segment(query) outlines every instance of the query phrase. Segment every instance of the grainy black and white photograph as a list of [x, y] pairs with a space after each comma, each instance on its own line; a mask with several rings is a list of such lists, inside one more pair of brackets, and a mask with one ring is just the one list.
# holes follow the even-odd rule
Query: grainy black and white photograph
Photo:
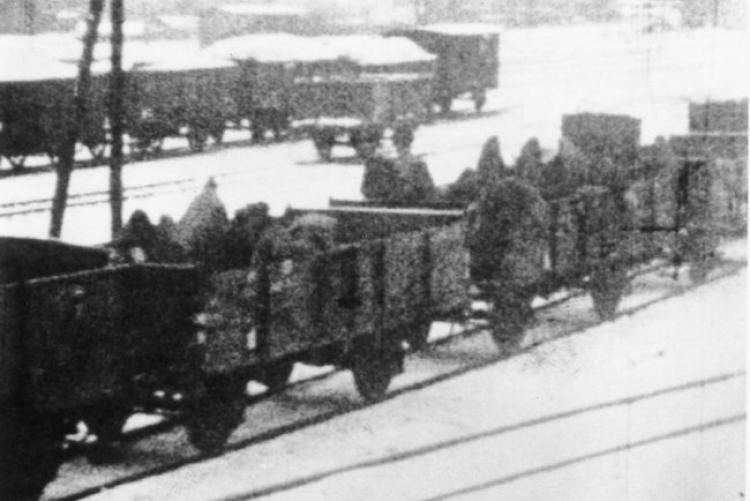
[[0, 0], [0, 501], [532, 501], [743, 500], [746, 496], [746, 372], [749, 39], [747, 0]]

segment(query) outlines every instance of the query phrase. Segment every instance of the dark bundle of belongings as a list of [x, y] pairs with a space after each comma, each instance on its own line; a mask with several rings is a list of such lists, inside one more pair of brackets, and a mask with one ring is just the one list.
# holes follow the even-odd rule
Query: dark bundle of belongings
[[233, 219], [229, 221], [225, 206], [218, 196], [216, 182], [210, 178], [202, 192], [192, 201], [183, 217], [176, 223], [167, 216], [163, 216], [157, 225], [152, 224], [145, 212], [138, 210], [134, 212], [118, 236], [109, 246], [114, 251], [115, 261], [134, 262], [157, 262], [164, 263], [193, 262], [214, 271], [250, 265], [255, 248], [271, 221], [266, 203], [250, 204], [236, 211]]

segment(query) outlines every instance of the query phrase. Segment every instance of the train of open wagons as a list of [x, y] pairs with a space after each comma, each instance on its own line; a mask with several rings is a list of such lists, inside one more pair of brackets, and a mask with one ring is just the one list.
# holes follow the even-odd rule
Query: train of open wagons
[[[498, 87], [499, 35], [490, 28], [477, 26], [436, 25], [377, 36], [300, 36], [282, 33], [246, 35], [222, 40], [202, 48], [194, 41], [128, 42], [125, 47], [124, 68], [126, 75], [124, 128], [134, 155], [159, 153], [167, 137], [185, 137], [191, 150], [200, 152], [210, 140], [221, 144], [227, 127], [248, 128], [254, 140], [285, 137], [292, 131], [310, 134], [321, 157], [329, 159], [332, 146], [342, 143], [352, 146], [361, 157], [371, 154], [384, 132], [396, 122], [404, 119], [416, 124], [429, 119], [435, 106], [447, 112], [454, 98], [468, 96], [480, 111], [486, 100], [486, 90]], [[79, 43], [58, 35], [5, 36], [0, 41], [0, 159], [4, 158], [12, 170], [22, 171], [28, 156], [47, 155], [54, 164], [60, 153], [72, 113]], [[104, 50], [97, 47], [93, 69], [93, 83], [78, 143], [97, 160], [106, 155], [109, 131], [107, 112], [108, 66]], [[25, 53], [24, 61], [16, 59], [19, 53]]]
[[[371, 402], [385, 397], [391, 378], [401, 371], [405, 348], [422, 346], [433, 322], [440, 319], [464, 320], [472, 315], [473, 295], [504, 286], [472, 275], [471, 226], [464, 206], [388, 207], [375, 201], [334, 205], [323, 211], [292, 210], [273, 225], [288, 230], [287, 238], [262, 240], [243, 264], [146, 263], [113, 264], [105, 250], [23, 238], [2, 238], [0, 253], [0, 494], [14, 498], [35, 498], [56, 475], [62, 442], [74, 423], [84, 422], [99, 441], [116, 440], [126, 419], [136, 411], [180, 413], [192, 444], [202, 451], [217, 451], [242, 421], [248, 380], [260, 381], [274, 391], [282, 390], [295, 362], [351, 369], [360, 395]], [[622, 193], [605, 185], [561, 193], [546, 201], [554, 214], [536, 262], [539, 271], [528, 285], [539, 296], [567, 286], [589, 290], [598, 314], [611, 319], [634, 266], [662, 256], [689, 263], [695, 279], [702, 280], [716, 252], [719, 221], [735, 231], [745, 225], [746, 195], [738, 178], [746, 172], [747, 124], [733, 132], [699, 105], [690, 114], [709, 118], [694, 121], [691, 134], [674, 137], [658, 147], [638, 145], [638, 120], [615, 116], [626, 139], [601, 135], [607, 116], [566, 117], [583, 152], [590, 145], [636, 146], [626, 168], [633, 176]], [[503, 323], [504, 305], [489, 303], [489, 329], [504, 346], [508, 341], [507, 323]], [[305, 233], [307, 227], [293, 222], [313, 218], [336, 223], [322, 234]], [[623, 199], [640, 193], [640, 208], [623, 212]]]

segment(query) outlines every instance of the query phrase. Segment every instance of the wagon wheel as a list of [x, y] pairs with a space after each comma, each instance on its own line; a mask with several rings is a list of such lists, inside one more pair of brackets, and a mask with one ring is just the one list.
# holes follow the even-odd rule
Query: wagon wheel
[[17, 155], [15, 156], [9, 156], [7, 157], [13, 171], [14, 172], [20, 172], [24, 167], [26, 156], [24, 155]]
[[442, 114], [449, 114], [451, 110], [452, 106], [452, 100], [453, 102], [452, 96], [441, 96], [438, 100], [438, 105]]
[[392, 355], [381, 347], [376, 346], [370, 342], [361, 342], [355, 349], [353, 356], [352, 370], [356, 387], [361, 396], [368, 402], [377, 402], [384, 398], [392, 377]]
[[48, 151], [47, 156], [49, 158], [50, 164], [53, 168], [58, 164], [60, 156], [55, 153], [49, 152]]
[[608, 321], [615, 318], [618, 306], [628, 282], [627, 269], [623, 266], [616, 266], [613, 268], [605, 268], [594, 270], [591, 276], [591, 282], [590, 293], [595, 310], [600, 319], [604, 321]]
[[330, 133], [326, 131], [320, 131], [318, 132], [313, 132], [312, 138], [316, 149], [321, 160], [328, 162], [330, 162], [332, 158], [332, 149], [335, 142], [335, 137]]
[[365, 125], [353, 130], [350, 134], [350, 141], [351, 145], [355, 150], [361, 159], [366, 160], [372, 157], [375, 153], [379, 145], [384, 132], [382, 127], [375, 125]]
[[165, 138], [162, 137], [158, 138], [137, 138], [135, 142], [131, 146], [135, 151], [135, 156], [139, 158], [147, 157], [150, 154], [157, 155], [162, 151], [164, 139]]
[[484, 89], [480, 89], [473, 92], [472, 96], [474, 103], [474, 107], [476, 112], [481, 112], [486, 102], [486, 93]]
[[407, 332], [406, 339], [412, 350], [416, 351], [424, 349], [427, 345], [432, 323], [429, 319], [423, 321], [419, 321], [412, 325]]
[[225, 124], [215, 126], [211, 129], [210, 134], [213, 138], [215, 143], [218, 145], [222, 144], [225, 130]]
[[13, 405], [0, 406], [0, 499], [27, 500], [37, 500], [41, 495], [46, 485], [55, 478], [58, 468], [62, 461], [60, 443], [63, 433], [61, 425], [51, 420], [46, 420], [36, 417], [23, 416]]
[[522, 340], [527, 327], [533, 318], [533, 310], [531, 306], [531, 299], [525, 294], [506, 290], [495, 294], [489, 315], [490, 325], [490, 330], [493, 340], [501, 352], [506, 353], [518, 346]]
[[710, 259], [704, 259], [698, 259], [691, 262], [689, 267], [688, 274], [690, 281], [694, 284], [702, 284], [706, 282], [709, 273], [713, 267], [713, 264]]
[[199, 127], [195, 127], [191, 126], [187, 132], [187, 137], [188, 145], [191, 151], [196, 152], [200, 152], [204, 150], [208, 135], [204, 129]]
[[198, 449], [205, 453], [214, 453], [219, 451], [224, 445], [231, 434], [243, 420], [245, 405], [245, 382], [237, 378], [217, 376], [208, 380], [205, 384], [205, 393], [202, 397], [195, 400], [186, 420], [186, 428], [190, 442]]
[[293, 362], [287, 361], [272, 365], [264, 369], [258, 376], [258, 381], [267, 387], [267, 393], [272, 394], [282, 391], [286, 385], [293, 369]]
[[106, 151], [106, 143], [100, 143], [98, 144], [86, 145], [89, 152], [92, 158], [93, 162], [98, 163], [102, 162], [104, 160]]
[[261, 142], [265, 140], [266, 132], [266, 128], [262, 124], [258, 123], [258, 120], [252, 120], [250, 126], [251, 134], [253, 142]]
[[364, 141], [357, 143], [354, 147], [357, 154], [361, 159], [366, 160], [370, 158], [374, 155], [376, 151], [378, 146], [377, 142]]
[[280, 142], [284, 140], [287, 134], [289, 128], [287, 124], [274, 123], [272, 130], [273, 138], [275, 142]]
[[118, 461], [121, 455], [116, 445], [114, 445], [122, 435], [123, 428], [130, 415], [130, 411], [128, 409], [113, 407], [98, 410], [90, 416], [86, 416], [85, 421], [89, 432], [97, 436], [97, 441], [90, 448], [87, 452], [87, 457], [90, 463], [95, 464], [110, 464]]

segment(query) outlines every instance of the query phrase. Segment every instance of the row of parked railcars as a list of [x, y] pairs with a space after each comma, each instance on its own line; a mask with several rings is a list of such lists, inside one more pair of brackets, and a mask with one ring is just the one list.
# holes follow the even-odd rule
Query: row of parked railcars
[[[166, 137], [185, 136], [191, 149], [200, 152], [209, 138], [221, 143], [226, 126], [249, 127], [254, 140], [263, 140], [270, 132], [277, 140], [287, 135], [296, 122], [302, 122], [302, 131], [310, 132], [323, 159], [329, 156], [332, 145], [342, 141], [354, 147], [360, 154], [367, 154], [382, 137], [383, 131], [402, 119], [417, 124], [431, 118], [433, 103], [447, 112], [453, 99], [468, 93], [479, 110], [484, 105], [487, 90], [498, 86], [498, 35], [484, 28], [433, 26], [379, 36], [299, 36], [283, 33], [248, 35], [222, 40], [202, 49], [195, 41], [128, 42], [124, 52], [127, 84], [125, 130], [136, 153], [157, 153]], [[81, 48], [75, 41], [59, 37], [14, 36], [12, 40], [0, 39], [2, 64], [0, 75], [0, 158], [6, 158], [14, 170], [22, 170], [26, 156], [47, 154], [54, 162], [60, 147], [71, 108], [75, 83], [75, 64]], [[80, 143], [96, 157], [103, 156], [108, 140], [106, 105], [108, 78], [107, 54], [97, 46], [93, 75], [93, 87]], [[23, 47], [30, 58], [22, 61], [16, 57]], [[34, 69], [44, 67], [44, 75]]]

